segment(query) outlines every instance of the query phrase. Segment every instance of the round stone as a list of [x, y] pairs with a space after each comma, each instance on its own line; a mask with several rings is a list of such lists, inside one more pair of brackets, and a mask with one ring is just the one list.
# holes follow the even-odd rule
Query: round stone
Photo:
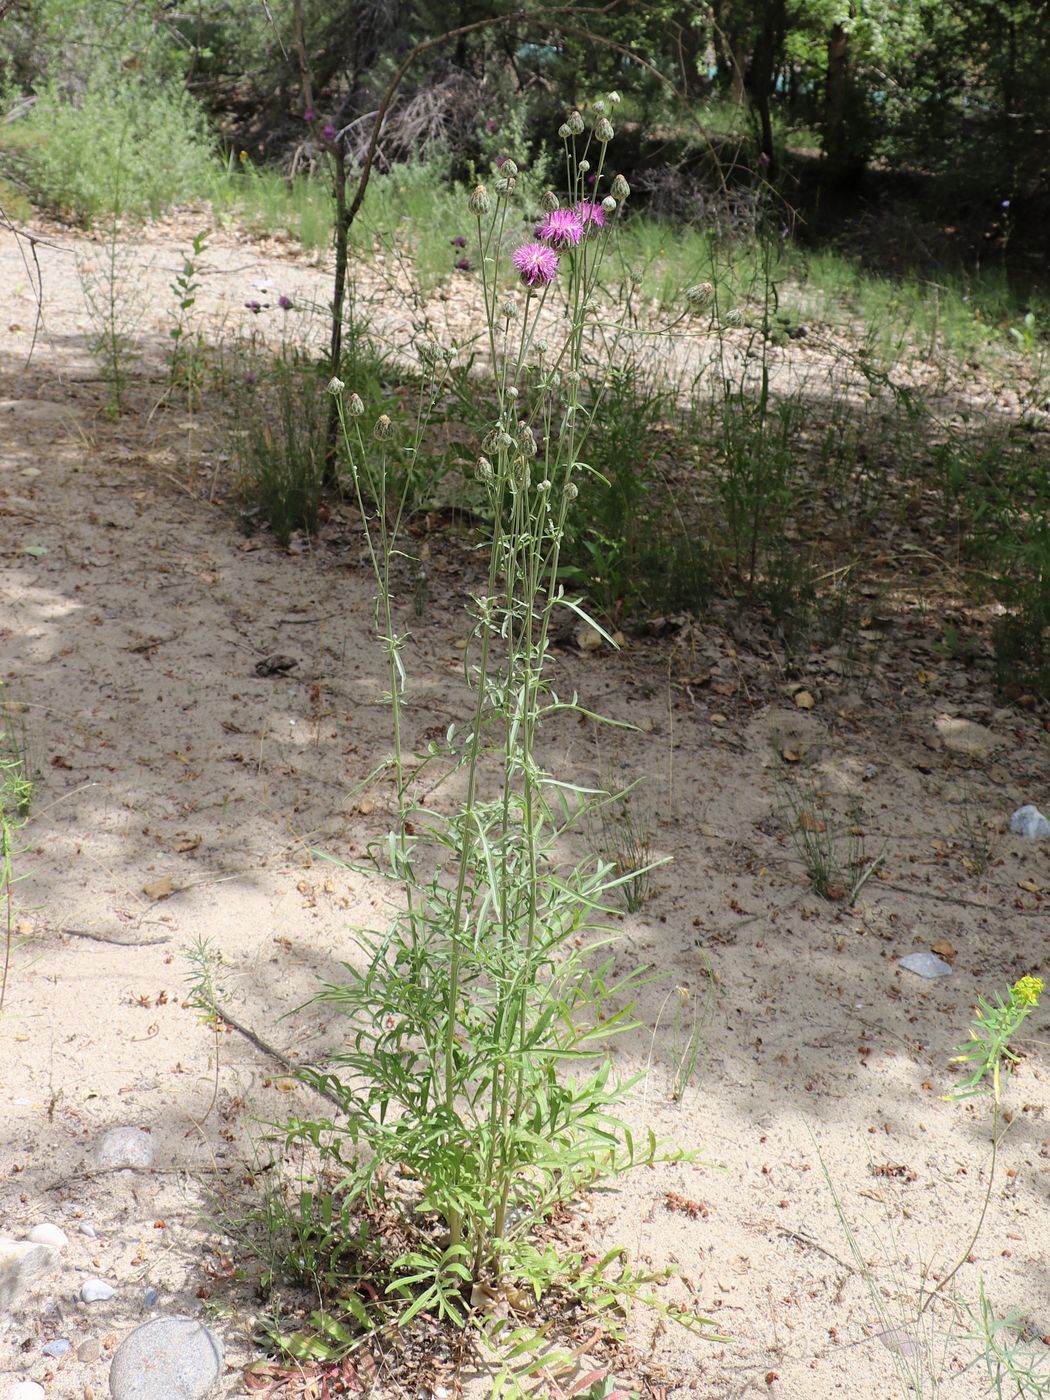
[[113, 1298], [116, 1290], [110, 1285], [102, 1280], [96, 1279], [88, 1279], [82, 1284], [79, 1295], [82, 1302], [88, 1303], [106, 1301]]
[[77, 1359], [83, 1363], [90, 1363], [96, 1361], [100, 1354], [100, 1343], [98, 1337], [88, 1337], [77, 1346]]
[[16, 1383], [3, 1392], [3, 1400], [44, 1400], [45, 1394], [44, 1388], [32, 1380], [24, 1380]]
[[96, 1165], [101, 1168], [151, 1168], [155, 1163], [155, 1147], [150, 1135], [138, 1127], [124, 1126], [111, 1129], [105, 1135], [96, 1152]]
[[222, 1376], [224, 1354], [221, 1340], [199, 1321], [183, 1316], [156, 1318], [141, 1325], [124, 1339], [113, 1358], [109, 1381], [112, 1400], [204, 1400]]
[[68, 1238], [62, 1229], [52, 1223], [42, 1223], [35, 1226], [29, 1231], [27, 1238], [30, 1242], [41, 1244], [58, 1249], [63, 1249], [68, 1243]]
[[65, 1339], [55, 1339], [45, 1343], [41, 1349], [42, 1353], [50, 1357], [59, 1358], [71, 1350], [71, 1343]]

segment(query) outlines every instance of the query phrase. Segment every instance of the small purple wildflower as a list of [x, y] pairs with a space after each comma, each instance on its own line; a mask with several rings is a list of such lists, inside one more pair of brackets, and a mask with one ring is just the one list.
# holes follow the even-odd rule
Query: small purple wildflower
[[548, 243], [555, 249], [564, 249], [576, 247], [579, 243], [583, 233], [583, 224], [578, 214], [572, 210], [559, 208], [548, 213], [539, 226], [538, 237]]
[[333, 143], [338, 135], [337, 130], [332, 123], [327, 123], [323, 126], [321, 134], [324, 141], [328, 143]]
[[456, 236], [450, 240], [453, 247], [459, 248], [463, 248], [467, 246], [467, 239], [463, 236]]
[[460, 258], [454, 265], [457, 270], [468, 271], [473, 270], [473, 265], [468, 258]]
[[303, 120], [307, 122], [313, 122], [316, 118], [316, 113], [311, 109], [307, 109], [303, 115]]
[[293, 309], [293, 303], [290, 297], [284, 294], [281, 294], [278, 299], [278, 306], [283, 310], [287, 311]]
[[603, 228], [606, 222], [605, 213], [600, 204], [590, 200], [584, 200], [577, 203], [574, 207], [574, 212], [584, 231]]
[[244, 303], [245, 307], [254, 314], [259, 314], [262, 308], [260, 303], [256, 300], [252, 299]]
[[512, 260], [524, 284], [530, 288], [540, 285], [547, 286], [552, 282], [558, 272], [559, 258], [553, 249], [541, 243], [535, 242], [522, 245], [512, 254]]
[[586, 177], [586, 182], [589, 187], [593, 187], [597, 180], [597, 176], [596, 172], [589, 172]]

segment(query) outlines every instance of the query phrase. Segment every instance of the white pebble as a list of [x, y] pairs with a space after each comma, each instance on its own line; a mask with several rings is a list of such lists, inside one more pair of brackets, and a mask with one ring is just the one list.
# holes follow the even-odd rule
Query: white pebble
[[45, 1392], [42, 1386], [30, 1380], [24, 1380], [16, 1383], [4, 1392], [3, 1400], [44, 1400]]
[[79, 1225], [79, 1234], [93, 1239], [97, 1237], [95, 1228], [90, 1223], [85, 1221]]
[[42, 1244], [59, 1249], [64, 1248], [68, 1243], [68, 1239], [64, 1231], [56, 1225], [49, 1223], [41, 1223], [32, 1228], [27, 1237], [30, 1242]]
[[115, 1295], [115, 1289], [107, 1283], [98, 1279], [88, 1279], [81, 1287], [79, 1296], [81, 1300], [86, 1303], [101, 1301], [107, 1301]]

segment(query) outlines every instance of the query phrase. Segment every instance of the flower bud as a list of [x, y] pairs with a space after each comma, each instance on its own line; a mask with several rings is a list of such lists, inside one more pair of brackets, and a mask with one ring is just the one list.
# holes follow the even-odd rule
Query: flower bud
[[506, 177], [511, 178], [518, 176], [519, 170], [515, 162], [511, 159], [507, 158], [499, 165], [500, 174]]
[[499, 310], [499, 314], [508, 321], [517, 319], [520, 313], [516, 303], [508, 299], [501, 304]]
[[610, 192], [611, 196], [621, 202], [627, 199], [630, 194], [630, 187], [628, 182], [622, 174], [617, 174], [612, 181], [610, 188]]
[[490, 430], [485, 436], [482, 441], [482, 449], [485, 454], [493, 454], [497, 453], [499, 449], [502, 430], [497, 427]]
[[598, 116], [604, 115], [607, 109], [605, 101], [601, 99], [596, 99], [591, 105], [592, 111]]
[[534, 347], [536, 354], [541, 357], [547, 353], [549, 346], [547, 342], [541, 339], [535, 342]]
[[558, 129], [558, 136], [563, 140], [565, 140], [572, 136], [572, 131], [570, 127], [567, 123], [562, 123]]
[[475, 478], [480, 482], [487, 483], [492, 481], [495, 475], [493, 465], [486, 456], [480, 456], [476, 462], [474, 472]]
[[585, 129], [584, 119], [579, 111], [575, 110], [570, 113], [566, 124], [568, 127], [571, 135], [581, 135]]
[[506, 396], [511, 399], [517, 399], [519, 392], [517, 386], [511, 385], [506, 388]]
[[327, 387], [327, 391], [334, 396], [341, 394], [345, 387], [344, 382], [336, 377], [332, 377], [328, 383]]
[[619, 92], [614, 90], [607, 93], [606, 98], [609, 104], [615, 106], [620, 104], [621, 100], [621, 96]]
[[724, 317], [724, 322], [726, 326], [733, 327], [737, 327], [743, 324], [743, 315], [740, 309], [735, 307], [727, 311]]
[[504, 195], [508, 196], [514, 193], [517, 185], [517, 181], [515, 177], [502, 177], [496, 180], [494, 186], [497, 195]]
[[539, 201], [541, 210], [546, 213], [554, 212], [559, 206], [559, 199], [553, 190], [547, 190], [541, 196]]
[[578, 486], [573, 482], [568, 482], [565, 487], [565, 497], [567, 501], [572, 502], [578, 498], [579, 493]]
[[364, 414], [365, 406], [359, 395], [356, 392], [351, 394], [346, 406], [347, 412], [351, 417], [358, 418]]
[[685, 293], [685, 298], [690, 308], [695, 311], [700, 311], [709, 305], [713, 297], [714, 290], [712, 284], [707, 282], [689, 287]]
[[606, 144], [614, 139], [614, 129], [607, 117], [601, 116], [595, 124], [593, 130], [595, 139], [601, 144]]
[[606, 196], [602, 201], [601, 207], [606, 213], [611, 214], [615, 212], [617, 208], [617, 200], [611, 196]]
[[589, 160], [583, 159], [578, 164], [578, 168], [581, 173], [586, 173], [591, 169]]
[[479, 217], [483, 216], [489, 213], [491, 209], [491, 200], [484, 184], [478, 184], [472, 192], [468, 200], [468, 207], [471, 213]]
[[535, 436], [529, 424], [524, 420], [518, 420], [516, 440], [521, 453], [531, 456], [535, 456], [539, 452]]
[[391, 438], [393, 434], [393, 424], [388, 414], [381, 414], [375, 422], [373, 429], [373, 437], [378, 441], [385, 441]]

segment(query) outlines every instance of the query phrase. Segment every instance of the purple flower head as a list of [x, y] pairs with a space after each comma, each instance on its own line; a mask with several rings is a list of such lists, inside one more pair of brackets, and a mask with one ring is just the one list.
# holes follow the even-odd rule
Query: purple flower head
[[458, 248], [463, 248], [467, 246], [467, 239], [463, 236], [455, 236], [451, 241], [452, 246]]
[[308, 109], [303, 114], [303, 120], [307, 122], [313, 122], [316, 118], [316, 114], [312, 109]]
[[292, 309], [293, 305], [291, 298], [283, 294], [278, 297], [278, 306], [285, 311]]
[[259, 314], [262, 308], [260, 303], [256, 300], [253, 299], [248, 301], [244, 304], [246, 308], [254, 314]]
[[541, 243], [535, 242], [522, 245], [512, 254], [512, 260], [525, 285], [530, 288], [540, 285], [547, 286], [552, 282], [558, 272], [559, 260], [557, 254], [549, 247]]
[[584, 231], [596, 230], [602, 228], [606, 222], [605, 213], [600, 203], [589, 200], [584, 200], [577, 203], [574, 207], [574, 212]]
[[338, 134], [337, 130], [332, 123], [327, 123], [323, 126], [321, 135], [324, 141], [328, 143], [334, 142]]
[[586, 182], [589, 187], [593, 187], [597, 180], [597, 176], [596, 172], [589, 172], [586, 177]]
[[551, 245], [554, 249], [565, 249], [575, 247], [579, 244], [583, 231], [583, 224], [578, 214], [572, 210], [559, 208], [549, 212], [539, 226], [538, 237]]
[[454, 265], [457, 270], [468, 271], [473, 270], [473, 265], [468, 258], [460, 258]]
[[763, 151], [758, 155], [758, 165], [763, 168], [768, 167], [771, 163], [769, 155]]

